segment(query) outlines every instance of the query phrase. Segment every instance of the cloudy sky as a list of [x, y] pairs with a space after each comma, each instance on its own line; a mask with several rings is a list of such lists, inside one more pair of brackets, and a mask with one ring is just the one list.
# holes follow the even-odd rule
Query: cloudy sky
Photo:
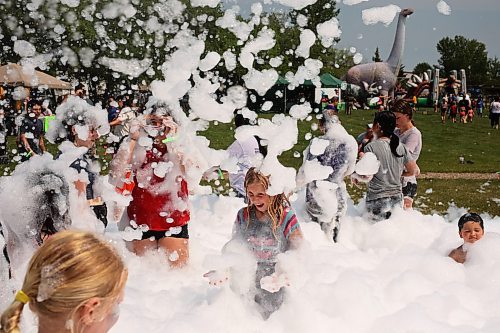
[[[382, 7], [393, 4], [402, 8], [413, 8], [416, 12], [408, 18], [406, 28], [406, 44], [403, 62], [406, 70], [412, 70], [415, 65], [420, 62], [427, 62], [431, 64], [437, 64], [440, 56], [436, 50], [436, 46], [439, 40], [448, 36], [452, 38], [456, 35], [461, 35], [469, 39], [475, 39], [485, 44], [490, 58], [496, 56], [500, 58], [500, 0], [444, 0], [451, 8], [451, 15], [444, 15], [438, 11], [437, 6], [438, 0], [370, 0], [354, 5], [345, 5], [342, 0], [339, 0], [337, 6], [340, 10], [339, 20], [342, 32], [341, 41], [337, 47], [349, 49], [353, 47], [364, 55], [364, 61], [370, 61], [378, 45], [381, 57], [385, 60], [388, 56], [392, 46], [397, 22], [397, 16], [389, 26], [379, 23], [372, 25], [364, 25], [362, 18], [362, 10], [374, 7]], [[254, 1], [250, 0], [226, 0], [226, 3], [237, 3], [244, 13]], [[276, 10], [279, 6], [273, 5]]]

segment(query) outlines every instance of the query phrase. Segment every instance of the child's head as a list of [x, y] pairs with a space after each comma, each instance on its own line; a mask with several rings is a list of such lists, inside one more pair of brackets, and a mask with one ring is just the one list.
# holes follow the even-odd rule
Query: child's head
[[21, 313], [25, 304], [29, 303], [30, 308], [39, 318], [39, 322], [52, 325], [56, 327], [67, 327], [69, 331], [73, 333], [87, 331], [104, 333], [108, 331], [116, 321], [118, 317], [118, 305], [122, 299], [125, 282], [127, 278], [127, 271], [121, 258], [109, 243], [90, 233], [73, 231], [63, 231], [54, 235], [41, 246], [33, 256], [29, 264], [22, 288], [11, 305], [1, 316], [1, 327], [0, 332], [18, 332]]
[[263, 213], [268, 213], [273, 221], [273, 229], [276, 227], [278, 222], [282, 216], [284, 207], [289, 204], [287, 198], [283, 193], [272, 196], [268, 195], [266, 192], [269, 187], [269, 177], [262, 174], [253, 167], [248, 170], [245, 179], [245, 187], [250, 206], [254, 206], [257, 210]]
[[460, 237], [464, 239], [464, 242], [469, 243], [473, 243], [482, 238], [484, 234], [484, 228], [483, 221], [479, 214], [473, 213], [467, 213], [460, 217], [458, 222], [459, 232]]

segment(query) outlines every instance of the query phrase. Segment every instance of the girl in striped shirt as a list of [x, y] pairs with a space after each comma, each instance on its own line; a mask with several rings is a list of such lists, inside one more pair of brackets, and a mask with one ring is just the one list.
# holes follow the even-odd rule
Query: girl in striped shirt
[[[250, 168], [246, 175], [244, 183], [248, 200], [248, 206], [239, 210], [233, 229], [233, 235], [231, 240], [228, 244], [238, 240], [246, 246], [253, 255], [257, 263], [257, 267], [255, 275], [255, 301], [259, 306], [261, 314], [266, 319], [282, 305], [284, 293], [284, 285], [287, 285], [286, 277], [275, 272], [275, 268], [278, 254], [298, 247], [303, 238], [297, 218], [287, 198], [283, 193], [272, 196], [266, 193], [270, 185], [268, 177], [263, 175], [254, 168]], [[224, 279], [216, 280], [210, 275], [216, 271], [212, 271], [204, 275], [211, 278], [210, 284], [217, 285], [222, 283]]]

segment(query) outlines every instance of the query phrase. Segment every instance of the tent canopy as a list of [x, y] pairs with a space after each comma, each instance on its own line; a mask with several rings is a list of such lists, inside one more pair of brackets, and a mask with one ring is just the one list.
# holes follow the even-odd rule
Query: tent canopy
[[11, 86], [22, 86], [31, 88], [32, 87], [45, 86], [51, 89], [70, 90], [72, 87], [70, 83], [58, 79], [45, 73], [36, 70], [32, 71], [26, 70], [20, 65], [10, 63], [0, 67], [0, 84]]
[[[328, 73], [323, 73], [325, 74], [320, 75], [321, 87], [328, 88], [340, 88], [343, 81], [339, 79]], [[289, 82], [285, 77], [281, 76], [280, 75], [277, 81], [277, 84], [289, 84]], [[312, 86], [313, 82], [310, 80], [305, 80], [303, 84], [304, 85], [308, 86]]]

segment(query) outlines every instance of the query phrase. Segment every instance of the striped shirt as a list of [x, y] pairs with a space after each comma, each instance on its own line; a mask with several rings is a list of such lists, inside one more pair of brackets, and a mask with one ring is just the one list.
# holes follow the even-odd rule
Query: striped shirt
[[278, 227], [274, 233], [272, 229], [272, 221], [270, 217], [266, 216], [265, 220], [258, 220], [255, 213], [255, 208], [250, 208], [244, 207], [238, 212], [233, 231], [233, 238], [239, 239], [243, 240], [254, 255], [258, 263], [274, 263], [278, 254], [287, 251], [290, 245], [289, 238], [294, 231], [300, 228], [297, 218], [293, 210], [289, 207], [285, 208]]

